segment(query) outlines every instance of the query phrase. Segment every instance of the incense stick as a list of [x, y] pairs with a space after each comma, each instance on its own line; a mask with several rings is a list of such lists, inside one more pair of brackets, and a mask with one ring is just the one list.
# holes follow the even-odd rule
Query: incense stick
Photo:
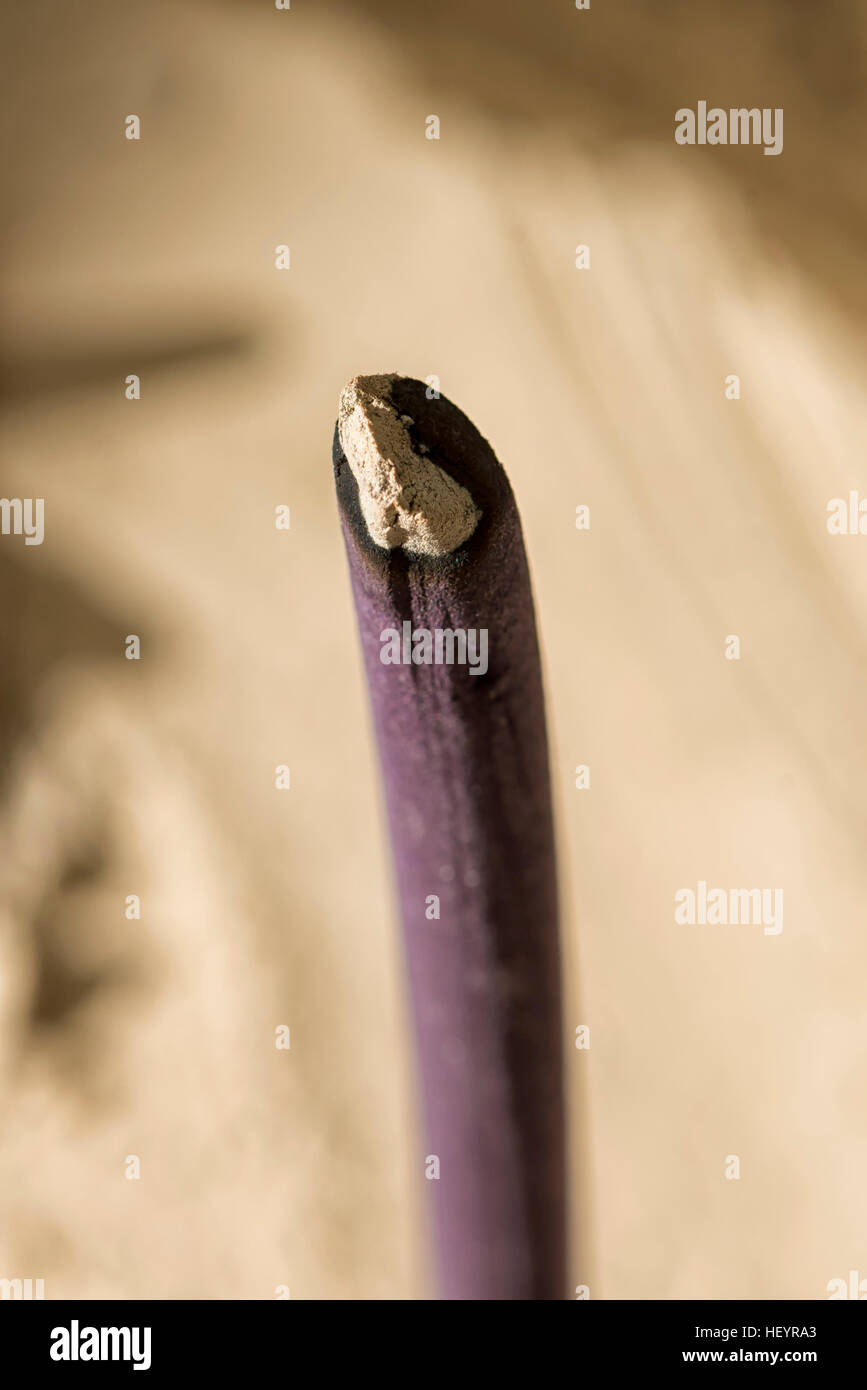
[[334, 441], [335, 479], [384, 782], [417, 1041], [441, 1295], [451, 1299], [563, 1298], [565, 1242], [562, 1075], [557, 894], [543, 692], [530, 582], [518, 513], [508, 480], [489, 445], [465, 416], [445, 398], [428, 399], [424, 383], [390, 375], [356, 378], [343, 391]]

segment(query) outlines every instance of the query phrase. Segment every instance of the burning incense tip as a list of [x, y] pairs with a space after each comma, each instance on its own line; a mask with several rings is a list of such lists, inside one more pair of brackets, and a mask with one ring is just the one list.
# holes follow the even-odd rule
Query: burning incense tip
[[387, 550], [399, 548], [414, 555], [443, 556], [457, 549], [471, 537], [482, 515], [470, 493], [422, 451], [416, 451], [410, 432], [412, 418], [398, 413], [391, 396], [392, 383], [399, 378], [394, 374], [353, 377], [341, 394], [338, 411], [339, 443], [357, 483], [361, 512], [373, 543]]

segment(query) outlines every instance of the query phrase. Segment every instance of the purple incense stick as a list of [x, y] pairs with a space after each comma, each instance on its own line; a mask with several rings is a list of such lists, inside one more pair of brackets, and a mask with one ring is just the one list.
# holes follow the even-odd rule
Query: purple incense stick
[[490, 447], [467, 418], [445, 398], [429, 399], [424, 383], [395, 376], [356, 378], [343, 392], [334, 443], [335, 478], [383, 775], [416, 1029], [441, 1293], [448, 1299], [565, 1298], [564, 1140], [557, 891], [543, 694], [531, 589], [519, 517], [508, 479]]

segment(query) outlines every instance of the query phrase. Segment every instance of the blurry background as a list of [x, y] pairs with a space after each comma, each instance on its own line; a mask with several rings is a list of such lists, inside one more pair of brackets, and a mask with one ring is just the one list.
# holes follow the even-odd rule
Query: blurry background
[[[569, 0], [315, 3], [96, 0], [82, 8], [34, 0], [2, 15], [5, 201], [0, 217], [1, 495], [46, 498], [44, 545], [0, 536], [0, 1277], [44, 1277], [47, 1297], [273, 1298], [413, 1298], [429, 1294], [423, 1158], [379, 790], [331, 478], [330, 447], [338, 390], [357, 371], [433, 375], [491, 441], [511, 476], [525, 522], [545, 653], [563, 884], [573, 1189], [571, 1282], [602, 1298], [825, 1298], [828, 1280], [867, 1270], [865, 934], [867, 539], [827, 534], [826, 501], [867, 487], [863, 390], [867, 187], [863, 174], [865, 14], [854, 5], [640, 0], [576, 11]], [[784, 152], [675, 146], [674, 111], [698, 104], [784, 108]], [[784, 932], [674, 925], [674, 892], [697, 884], [784, 888]], [[291, 766], [291, 791], [274, 790], [276, 765]], [[291, 1026], [291, 1052], [274, 1049], [277, 1025]], [[578, 1024], [591, 1026], [590, 1051], [571, 1046]], [[141, 400], [124, 399], [127, 374], [141, 375]], [[141, 141], [124, 139], [126, 115], [141, 117]], [[741, 637], [741, 661], [724, 660], [727, 635]], [[575, 530], [576, 505], [591, 507], [591, 531]], [[124, 637], [135, 633], [143, 658], [124, 660]], [[591, 247], [591, 270], [575, 270], [577, 244]], [[741, 376], [741, 400], [725, 399], [727, 374]], [[575, 790], [576, 765], [590, 765], [591, 789]], [[274, 269], [277, 245], [291, 247], [291, 270]], [[441, 140], [424, 139], [427, 115], [440, 116]], [[141, 920], [125, 918], [127, 895], [141, 895]], [[741, 1180], [725, 1181], [726, 1156], [740, 1157]], [[278, 505], [291, 507], [291, 531], [274, 528]], [[140, 1157], [141, 1180], [125, 1179], [127, 1155]]]

